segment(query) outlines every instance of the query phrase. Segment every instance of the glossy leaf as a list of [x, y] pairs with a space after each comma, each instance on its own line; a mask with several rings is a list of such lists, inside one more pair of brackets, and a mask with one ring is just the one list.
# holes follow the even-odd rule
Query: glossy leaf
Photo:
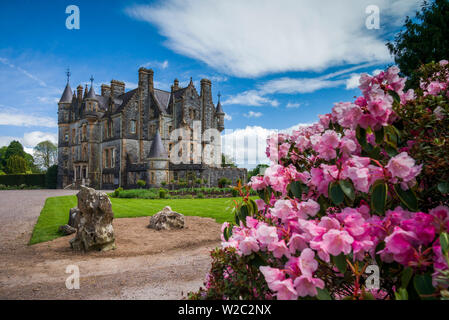
[[443, 194], [445, 194], [449, 193], [449, 182], [440, 182], [437, 187], [439, 191]]
[[333, 203], [337, 206], [344, 202], [344, 193], [339, 183], [337, 182], [333, 182], [329, 184], [329, 196]]
[[384, 138], [384, 127], [380, 127], [382, 128], [376, 131], [375, 132], [375, 141], [377, 144], [381, 144], [383, 142]]
[[345, 273], [347, 268], [347, 264], [345, 255], [343, 253], [337, 256], [333, 256], [333, 261], [335, 265], [336, 265], [338, 269], [341, 273]]
[[411, 267], [407, 267], [402, 271], [401, 280], [401, 287], [406, 289], [413, 275], [413, 270]]
[[[415, 275], [414, 280], [414, 286], [417, 292], [421, 297], [422, 299], [426, 300], [431, 299], [435, 299], [433, 298], [428, 296], [433, 294], [435, 290], [435, 289], [432, 284], [432, 277], [428, 274], [424, 274], [422, 275]], [[422, 297], [425, 296], [427, 297]]]
[[440, 239], [439, 237], [442, 252], [444, 255], [448, 255], [449, 249], [449, 237], [448, 233], [444, 232], [440, 234]]
[[385, 212], [386, 203], [387, 199], [388, 186], [387, 185], [384, 181], [378, 181], [372, 186], [371, 191], [371, 206], [372, 210], [377, 213], [383, 215]]
[[303, 188], [302, 183], [299, 181], [293, 181], [289, 186], [291, 193], [292, 191], [293, 196], [300, 199], [302, 198]]
[[325, 289], [316, 288], [317, 290], [317, 296], [316, 296], [318, 300], [332, 300], [332, 299], [328, 291]]
[[340, 179], [339, 184], [344, 194], [352, 201], [356, 200], [355, 199], [355, 195], [354, 188], [351, 182], [350, 182], [346, 180], [341, 180]]
[[413, 211], [417, 211], [418, 209], [418, 200], [415, 194], [412, 189], [404, 190], [402, 189], [400, 185], [396, 185], [395, 184], [394, 189], [397, 195], [401, 201], [409, 210]]

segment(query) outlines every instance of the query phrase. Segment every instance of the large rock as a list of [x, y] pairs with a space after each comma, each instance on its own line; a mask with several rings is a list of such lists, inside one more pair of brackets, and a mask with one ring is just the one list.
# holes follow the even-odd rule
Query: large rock
[[[71, 247], [75, 250], [89, 251], [90, 250], [99, 250], [104, 251], [116, 248], [115, 239], [112, 223], [114, 217], [110, 200], [106, 194], [87, 187], [82, 186], [77, 195], [78, 201], [78, 207], [71, 209], [70, 214], [69, 223], [73, 223], [77, 231], [76, 236], [70, 242]], [[72, 214], [74, 215], [71, 222]]]
[[173, 211], [168, 205], [163, 210], [157, 213], [150, 218], [150, 222], [148, 227], [153, 229], [160, 230], [164, 230], [179, 229], [184, 228], [184, 215]]
[[71, 208], [69, 214], [69, 219], [67, 224], [63, 225], [60, 226], [58, 230], [64, 235], [68, 235], [76, 233], [78, 224], [79, 226], [80, 218], [79, 210], [76, 206], [75, 208]]

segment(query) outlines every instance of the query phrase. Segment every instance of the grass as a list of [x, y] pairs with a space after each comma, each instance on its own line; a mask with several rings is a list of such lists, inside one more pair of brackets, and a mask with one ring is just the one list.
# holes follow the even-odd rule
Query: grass
[[[183, 214], [187, 216], [209, 217], [214, 219], [219, 223], [232, 220], [231, 209], [233, 202], [233, 198], [195, 199], [133, 199], [111, 198], [113, 212], [115, 218], [128, 218], [135, 217], [150, 216], [156, 213], [168, 205], [175, 211]], [[34, 244], [52, 240], [61, 236], [58, 230], [59, 226], [67, 223], [69, 215], [69, 210], [77, 205], [77, 201], [76, 196], [61, 196], [59, 197], [51, 197], [47, 199], [35, 226], [30, 240], [30, 244]]]

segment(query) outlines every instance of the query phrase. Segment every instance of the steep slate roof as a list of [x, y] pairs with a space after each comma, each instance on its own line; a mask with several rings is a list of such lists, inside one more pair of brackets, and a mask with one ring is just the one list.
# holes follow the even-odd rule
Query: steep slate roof
[[117, 105], [118, 105], [118, 107], [114, 113], [118, 113], [122, 111], [130, 100], [134, 95], [137, 92], [138, 88], [131, 90], [121, 95], [116, 98], [114, 98], [114, 104]]
[[62, 95], [60, 100], [59, 103], [70, 103], [72, 102], [72, 98], [73, 96], [71, 88], [68, 82], [67, 84]]
[[96, 95], [93, 87], [92, 85], [88, 93], [86, 98], [93, 99], [97, 99], [96, 97], [98, 96]]
[[222, 108], [221, 105], [220, 101], [219, 101], [216, 108], [216, 113], [224, 113]]
[[163, 90], [157, 89], [155, 87], [154, 91], [154, 95], [156, 100], [159, 105], [160, 108], [163, 113], [167, 113], [167, 111], [171, 95], [171, 93]]
[[149, 154], [149, 158], [168, 158], [168, 155], [163, 145], [159, 132], [159, 130], [157, 130], [152, 143]]

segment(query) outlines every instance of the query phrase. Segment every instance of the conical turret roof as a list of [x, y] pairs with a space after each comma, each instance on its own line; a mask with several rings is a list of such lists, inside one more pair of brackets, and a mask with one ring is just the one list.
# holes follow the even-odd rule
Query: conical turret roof
[[96, 96], [96, 94], [92, 85], [91, 86], [91, 87], [88, 93], [86, 98], [91, 99], [97, 99]]
[[60, 100], [59, 103], [70, 103], [72, 102], [72, 98], [73, 96], [71, 88], [68, 82], [67, 84], [62, 95]]
[[224, 112], [222, 108], [221, 103], [219, 100], [216, 108], [216, 113], [224, 113]]
[[160, 135], [159, 130], [157, 130], [152, 143], [149, 154], [149, 158], [168, 158], [168, 156], [166, 151], [163, 145]]

